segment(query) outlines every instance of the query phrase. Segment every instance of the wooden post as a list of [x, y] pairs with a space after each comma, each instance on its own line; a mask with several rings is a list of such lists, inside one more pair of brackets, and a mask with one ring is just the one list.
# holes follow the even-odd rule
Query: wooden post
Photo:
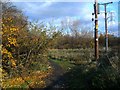
[[98, 36], [98, 0], [95, 0], [94, 8], [95, 20], [95, 60], [98, 60], [99, 58], [99, 49]]

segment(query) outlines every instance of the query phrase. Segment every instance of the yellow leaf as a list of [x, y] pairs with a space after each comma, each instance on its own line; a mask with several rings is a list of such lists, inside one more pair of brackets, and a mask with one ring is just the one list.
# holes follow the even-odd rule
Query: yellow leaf
[[15, 60], [11, 59], [12, 66], [15, 67], [16, 65]]

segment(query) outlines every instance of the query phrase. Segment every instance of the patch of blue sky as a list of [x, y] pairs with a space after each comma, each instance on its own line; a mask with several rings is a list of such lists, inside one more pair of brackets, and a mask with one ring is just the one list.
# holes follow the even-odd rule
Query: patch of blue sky
[[[56, 2], [53, 0], [53, 2], [14, 2], [14, 6], [15, 5], [19, 8], [23, 10], [23, 13], [27, 16], [30, 21], [40, 20], [41, 21], [45, 21], [46, 23], [51, 21], [52, 18], [54, 21], [54, 25], [59, 26], [61, 25], [61, 20], [64, 20], [62, 19], [67, 18], [67, 20], [72, 19], [72, 20], [76, 20], [76, 19], [80, 20], [81, 24], [86, 26], [87, 25], [91, 27], [93, 22], [91, 21], [92, 17], [92, 12], [94, 12], [94, 10], [93, 6], [94, 2]], [[111, 11], [115, 13], [114, 18], [114, 26], [113, 24], [109, 25], [108, 24], [108, 29], [112, 29], [110, 30], [113, 31], [117, 29], [118, 15], [118, 5], [116, 4], [119, 4], [115, 2], [112, 4], [107, 6], [107, 11]], [[99, 32], [105, 33], [104, 32], [104, 13], [99, 15]], [[104, 7], [102, 6], [100, 6], [100, 11], [102, 12], [104, 11]], [[108, 0], [103, 0], [106, 1]], [[103, 3], [102, 1], [101, 3]]]
[[[13, 2], [94, 2], [96, 0], [10, 0]], [[107, 2], [111, 1], [114, 2], [118, 2], [120, 0], [98, 0], [98, 2]]]

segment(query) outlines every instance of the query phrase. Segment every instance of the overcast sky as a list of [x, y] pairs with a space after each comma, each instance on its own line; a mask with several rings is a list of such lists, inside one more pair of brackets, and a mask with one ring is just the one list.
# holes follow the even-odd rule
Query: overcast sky
[[[65, 2], [64, 2], [65, 0], [48, 0], [44, 0], [44, 2], [39, 0], [34, 1], [32, 0], [14, 0], [14, 5], [15, 5], [20, 9], [21, 9], [26, 16], [28, 16], [28, 19], [32, 21], [37, 20], [43, 21], [42, 20], [48, 21], [52, 19], [55, 19], [55, 22], [58, 26], [61, 21], [61, 19], [66, 18], [69, 20], [70, 19], [76, 19], [80, 20], [81, 23], [85, 25], [88, 24], [92, 26], [92, 20], [91, 22], [92, 17], [92, 13], [94, 9], [93, 8], [94, 0], [87, 0], [85, 3], [85, 0], [68, 0]], [[113, 12], [113, 20], [114, 21], [110, 22], [110, 17], [108, 20], [108, 26], [109, 32], [116, 33], [118, 33], [118, 5], [117, 1], [120, 1], [118, 0], [112, 0], [110, 1], [114, 1], [114, 3], [108, 5], [107, 7], [107, 11], [109, 12]], [[99, 32], [104, 32], [104, 7], [102, 6], [100, 6], [100, 10], [101, 14], [99, 16]], [[110, 0], [104, 0], [102, 0], [106, 2]], [[103, 3], [105, 2], [100, 2]], [[60, 1], [64, 1], [62, 2]], [[90, 2], [87, 2], [88, 1]], [[109, 14], [108, 15], [109, 17]]]

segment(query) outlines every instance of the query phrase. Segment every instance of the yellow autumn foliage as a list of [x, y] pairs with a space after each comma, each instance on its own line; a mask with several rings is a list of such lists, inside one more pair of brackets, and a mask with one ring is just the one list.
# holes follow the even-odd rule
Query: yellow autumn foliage
[[8, 37], [8, 42], [12, 45], [17, 46], [17, 43], [16, 38]]
[[19, 17], [14, 18], [13, 14], [17, 12], [18, 11], [14, 12], [13, 12], [10, 10], [11, 11], [7, 10], [10, 12], [5, 12], [3, 8], [2, 26], [2, 31], [0, 31], [0, 33], [2, 36], [2, 46], [1, 44], [2, 48], [1, 51], [2, 55], [2, 59], [3, 69], [4, 67], [8, 67], [8, 69], [9, 69], [8, 65], [9, 66], [15, 67], [16, 65], [14, 54], [16, 50], [16, 47], [18, 47], [17, 39], [19, 30], [20, 30], [19, 27], [20, 29], [20, 25], [17, 25], [16, 22], [17, 20], [15, 19]]
[[[43, 33], [42, 31], [38, 32], [37, 31], [38, 35], [32, 33], [27, 29], [29, 28], [26, 24], [28, 23], [26, 17], [22, 16], [24, 15], [18, 11], [18, 12], [14, 7], [12, 12], [11, 8], [12, 10], [12, 6], [7, 12], [3, 11], [10, 8], [7, 7], [6, 9], [3, 8], [2, 30], [0, 33], [1, 35], [2, 33], [2, 42], [1, 46], [2, 60], [2, 68], [7, 75], [8, 75], [7, 80], [6, 77], [2, 83], [2, 88], [20, 87], [24, 84], [26, 84], [25, 80], [31, 83], [28, 84], [32, 87], [40, 86], [43, 87], [45, 86], [45, 81], [42, 79], [45, 78], [48, 76], [48, 72], [45, 72], [37, 71], [31, 74], [28, 73], [29, 69], [31, 71], [30, 67], [37, 67], [32, 65], [34, 61], [34, 59], [37, 63], [41, 61], [39, 60], [46, 62], [46, 56], [43, 56], [43, 53], [45, 53], [47, 42], [46, 32]], [[40, 56], [36, 55], [39, 54], [40, 54]], [[37, 59], [38, 61], [38, 62], [36, 61]]]
[[[11, 59], [13, 58], [12, 53], [7, 50], [6, 48], [2, 48], [2, 55], [6, 54], [10, 60]], [[4, 56], [3, 59], [4, 61]]]
[[[49, 74], [50, 76], [50, 73], [41, 71], [40, 70], [38, 74], [38, 71], [35, 72], [33, 72], [28, 76], [24, 76], [23, 78], [21, 77], [15, 77], [11, 79], [5, 80], [7, 81], [2, 82], [2, 87], [5, 88], [12, 88], [17, 87], [18, 88], [22, 88], [22, 85], [26, 83], [25, 80], [29, 82], [29, 86], [33, 88], [44, 88], [45, 86], [45, 80], [44, 80]], [[28, 88], [28, 84], [26, 87]], [[50, 70], [49, 72], [51, 72]], [[24, 81], [23, 79], [24, 77]]]
[[13, 67], [17, 66], [16, 65], [16, 63], [14, 59], [11, 59], [12, 68]]

